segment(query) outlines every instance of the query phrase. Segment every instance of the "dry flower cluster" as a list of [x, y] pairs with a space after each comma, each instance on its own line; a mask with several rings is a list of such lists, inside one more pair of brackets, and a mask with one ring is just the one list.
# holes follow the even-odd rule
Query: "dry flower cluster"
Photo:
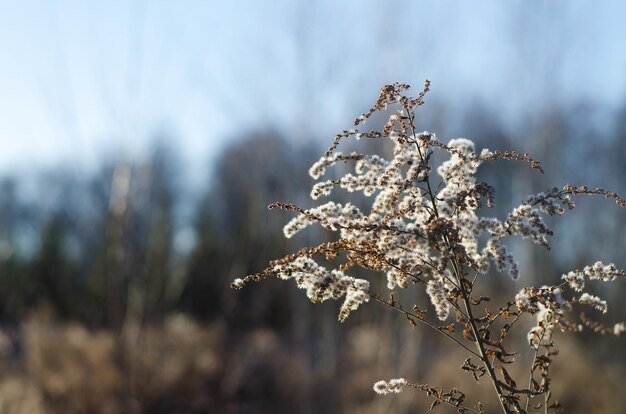
[[[543, 217], [562, 215], [576, 207], [571, 196], [598, 195], [615, 201], [623, 208], [626, 200], [607, 190], [568, 185], [531, 196], [502, 219], [478, 215], [479, 208], [494, 206], [494, 187], [478, 180], [475, 175], [481, 164], [499, 159], [524, 161], [532, 168], [542, 172], [539, 162], [527, 155], [511, 151], [477, 151], [473, 142], [462, 137], [444, 144], [431, 132], [417, 132], [414, 122], [416, 109], [423, 104], [429, 81], [415, 99], [404, 95], [410, 86], [398, 83], [384, 86], [377, 101], [371, 109], [356, 119], [355, 126], [364, 123], [374, 112], [396, 107], [382, 131], [349, 130], [337, 135], [333, 144], [320, 160], [311, 167], [310, 174], [317, 182], [311, 192], [312, 199], [329, 196], [336, 187], [372, 198], [370, 211], [363, 211], [353, 204], [341, 204], [331, 201], [307, 210], [291, 204], [277, 203], [270, 206], [298, 213], [283, 229], [288, 238], [315, 223], [330, 231], [338, 233], [338, 240], [303, 249], [294, 254], [272, 262], [263, 272], [233, 281], [234, 288], [272, 276], [294, 280], [313, 302], [344, 298], [338, 318], [343, 321], [362, 304], [371, 300], [403, 313], [411, 325], [422, 324], [444, 335], [466, 351], [468, 356], [461, 368], [477, 381], [486, 376], [493, 387], [504, 413], [526, 413], [533, 410], [558, 411], [562, 406], [552, 397], [550, 367], [557, 352], [553, 340], [553, 331], [575, 332], [586, 328], [602, 334], [620, 335], [625, 331], [624, 323], [606, 326], [587, 317], [579, 308], [607, 313], [607, 302], [583, 290], [590, 281], [608, 282], [625, 276], [624, 271], [600, 262], [563, 275], [560, 285], [524, 288], [494, 313], [480, 308], [490, 298], [477, 294], [481, 278], [491, 267], [516, 279], [521, 271], [504, 241], [511, 236], [520, 236], [549, 249], [549, 238], [552, 234]], [[482, 402], [469, 403], [464, 393], [454, 388], [448, 391], [399, 378], [375, 383], [373, 388], [378, 394], [397, 393], [407, 386], [421, 390], [434, 399], [431, 408], [444, 404], [455, 406], [458, 412], [485, 413]], [[418, 304], [407, 310], [391, 293], [388, 298], [371, 290], [369, 281], [348, 275], [348, 271], [359, 268], [385, 273], [389, 290], [421, 286], [430, 298], [436, 318]], [[537, 322], [526, 336], [534, 357], [525, 378], [513, 379], [507, 367], [515, 362], [516, 353], [504, 348], [508, 333], [524, 315], [531, 315]], [[390, 161], [376, 155], [338, 152], [340, 142], [350, 138], [367, 138], [390, 141], [394, 144], [393, 157]], [[338, 179], [321, 180], [327, 170], [339, 162], [354, 163], [354, 171]], [[448, 158], [435, 168], [432, 156], [436, 150], [448, 154]], [[335, 268], [329, 269], [319, 264], [316, 258], [339, 262]]]

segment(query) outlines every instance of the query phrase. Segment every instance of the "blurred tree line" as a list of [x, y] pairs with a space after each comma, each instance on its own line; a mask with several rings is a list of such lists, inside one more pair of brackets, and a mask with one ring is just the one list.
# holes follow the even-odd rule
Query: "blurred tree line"
[[[296, 147], [272, 132], [263, 132], [239, 141], [224, 151], [214, 169], [210, 184], [199, 196], [185, 195], [181, 190], [180, 163], [174, 150], [165, 144], [157, 146], [144, 162], [121, 159], [104, 161], [96, 174], [78, 176], [62, 169], [39, 174], [34, 183], [23, 183], [19, 177], [4, 177], [0, 183], [0, 316], [5, 322], [18, 321], [39, 306], [47, 306], [60, 318], [78, 321], [89, 325], [121, 328], [129, 320], [142, 323], [160, 322], [166, 314], [176, 310], [184, 310], [203, 320], [209, 320], [222, 315], [232, 295], [228, 287], [231, 277], [261, 268], [271, 255], [288, 253], [288, 246], [278, 231], [284, 218], [267, 214], [267, 205], [276, 199], [286, 199], [303, 192], [306, 170], [316, 153], [311, 147]], [[236, 318], [242, 321], [248, 318], [273, 320], [288, 313], [256, 301], [252, 294]]]

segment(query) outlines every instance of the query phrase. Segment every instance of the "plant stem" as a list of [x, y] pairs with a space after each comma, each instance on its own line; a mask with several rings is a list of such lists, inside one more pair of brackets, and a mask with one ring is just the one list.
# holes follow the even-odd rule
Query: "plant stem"
[[[509, 409], [503, 398], [504, 394], [502, 389], [499, 384], [499, 381], [487, 356], [481, 338], [479, 330], [474, 320], [472, 309], [468, 294], [463, 283], [461, 271], [460, 273], [455, 254], [453, 252], [452, 259], [453, 267], [462, 296], [463, 301], [471, 328], [475, 339], [475, 343], [480, 355], [481, 360], [488, 372], [502, 408], [505, 414], [509, 414], [513, 413]], [[413, 113], [405, 107], [411, 130], [420, 159], [423, 164], [424, 157], [418, 143], [414, 125], [414, 120]], [[439, 218], [435, 195], [430, 184], [429, 176], [427, 175], [425, 179], [427, 190], [433, 209], [435, 216]], [[447, 247], [450, 248], [450, 243], [447, 237], [445, 237]]]
[[[491, 364], [486, 354], [481, 338], [479, 330], [474, 320], [471, 304], [462, 281], [459, 281], [461, 288], [462, 298], [467, 312], [470, 317], [469, 321], [475, 340], [476, 345], [481, 356], [482, 361], [489, 374], [491, 381], [498, 396], [502, 409], [506, 414], [510, 414], [511, 412], [504, 401], [503, 396], [504, 394]], [[456, 263], [454, 262], [455, 267], [456, 270]]]
[[[538, 342], [531, 365], [530, 370], [530, 375], [528, 388], [531, 389], [535, 364], [536, 361], [539, 353], [539, 349], [541, 348], [541, 343], [544, 337], [546, 329], [544, 328]], [[529, 394], [526, 401], [525, 410], [528, 411], [528, 409], [532, 395]]]

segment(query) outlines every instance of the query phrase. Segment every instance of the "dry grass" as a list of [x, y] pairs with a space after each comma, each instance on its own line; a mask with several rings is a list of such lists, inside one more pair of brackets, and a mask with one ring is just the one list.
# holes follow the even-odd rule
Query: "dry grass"
[[[306, 350], [286, 342], [270, 330], [257, 329], [240, 336], [229, 335], [224, 324], [218, 323], [204, 326], [181, 314], [169, 316], [163, 326], [143, 328], [134, 335], [116, 335], [108, 331], [91, 331], [77, 324], [60, 324], [45, 317], [35, 317], [24, 323], [18, 334], [5, 348], [0, 385], [0, 413], [94, 413], [186, 412], [260, 413], [301, 412], [410, 413], [430, 404], [428, 398], [417, 392], [405, 392], [395, 396], [377, 397], [371, 392], [372, 378], [399, 373], [414, 380], [428, 379], [431, 384], [463, 387], [473, 399], [490, 402], [486, 408], [497, 408], [489, 389], [475, 384], [469, 375], [460, 373], [458, 368], [465, 357], [461, 351], [437, 337], [415, 330], [401, 329], [397, 335], [390, 334], [396, 328], [386, 320], [344, 328], [345, 339], [338, 342], [348, 347], [347, 352], [340, 353], [339, 349], [327, 349], [328, 355], [338, 359], [327, 364], [311, 361]], [[617, 368], [590, 361], [586, 350], [569, 338], [561, 338], [561, 353], [554, 367], [554, 392], [567, 408], [567, 413], [618, 414], [626, 407], [626, 397], [621, 391], [624, 374]], [[342, 366], [346, 371], [337, 373], [333, 366]], [[440, 407], [442, 413], [455, 412], [445, 407]]]

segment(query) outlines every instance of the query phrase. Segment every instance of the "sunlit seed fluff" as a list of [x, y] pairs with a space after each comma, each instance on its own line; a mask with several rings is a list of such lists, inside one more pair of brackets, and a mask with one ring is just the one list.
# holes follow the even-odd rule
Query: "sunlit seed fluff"
[[546, 193], [541, 192], [537, 194], [530, 196], [525, 203], [527, 205], [535, 205], [542, 211], [550, 216], [559, 215], [563, 215], [565, 212], [565, 207], [570, 210], [576, 207], [575, 205], [571, 200], [569, 195], [562, 196], [558, 199], [547, 197]]
[[476, 229], [481, 232], [486, 232], [490, 234], [488, 235], [495, 236], [502, 236], [504, 233], [504, 228], [500, 220], [495, 218], [487, 217], [478, 217], [476, 224]]
[[585, 280], [583, 274], [578, 271], [571, 271], [561, 277], [566, 281], [571, 288], [580, 293], [584, 288], [585, 284]]
[[532, 348], [537, 349], [540, 344], [544, 330], [545, 329], [539, 326], [536, 326], [532, 328], [528, 331], [527, 338], [528, 343]]
[[401, 392], [404, 387], [406, 386], [407, 382], [405, 379], [401, 378], [396, 378], [398, 379], [391, 379], [389, 382], [389, 387], [392, 392], [397, 393]]
[[384, 395], [388, 393], [388, 386], [386, 381], [382, 380], [376, 382], [373, 387], [374, 390], [377, 394]]
[[279, 278], [286, 279], [294, 279], [298, 287], [305, 290], [308, 298], [313, 302], [322, 302], [329, 299], [338, 299], [345, 294], [345, 299], [340, 311], [339, 320], [344, 321], [352, 311], [357, 309], [363, 303], [369, 301], [369, 282], [365, 280], [351, 277], [336, 269], [328, 270], [322, 266], [318, 265], [314, 260], [308, 257], [299, 257], [292, 262], [275, 266], [273, 270]]
[[505, 223], [509, 231], [513, 234], [532, 239], [536, 243], [548, 248], [547, 236], [552, 235], [552, 231], [548, 228], [539, 214], [539, 211], [529, 205], [523, 204], [512, 211]]
[[553, 319], [554, 315], [553, 311], [541, 303], [538, 303], [538, 306], [539, 310], [536, 314], [537, 324], [544, 323], [542, 324], [547, 325], [551, 324]]
[[391, 393], [400, 393], [403, 389], [408, 383], [404, 378], [399, 378], [395, 379], [392, 379], [388, 382], [382, 380], [375, 383], [373, 387], [374, 391], [379, 394], [384, 395]]
[[369, 301], [369, 288], [370, 286], [368, 281], [360, 279], [353, 279], [353, 282], [348, 287], [346, 293], [344, 302], [341, 307], [338, 319], [342, 322], [348, 317], [350, 313], [358, 308], [362, 304]]
[[475, 146], [474, 142], [469, 139], [465, 138], [456, 138], [449, 141], [448, 146], [456, 149], [461, 151], [464, 155], [469, 155], [475, 151]]
[[616, 323], [613, 328], [613, 335], [618, 336], [622, 335], [625, 331], [626, 333], [626, 324], [623, 322], [619, 322], [621, 323]]
[[231, 287], [235, 289], [239, 289], [243, 288], [245, 284], [242, 278], [237, 278], [231, 283]]
[[334, 184], [332, 180], [326, 180], [328, 181], [323, 181], [315, 184], [312, 188], [310, 195], [312, 199], [316, 200], [322, 196], [327, 196], [331, 194]]
[[482, 158], [487, 158], [491, 156], [492, 156], [493, 152], [486, 148], [485, 148], [481, 150], [479, 157]]
[[388, 164], [386, 160], [381, 157], [377, 155], [364, 155], [363, 158], [356, 162], [355, 167], [355, 172], [358, 174], [364, 174], [370, 171], [374, 171], [379, 173], [383, 171]]
[[283, 228], [283, 233], [286, 238], [291, 238], [297, 233], [315, 222], [305, 215], [301, 214], [289, 221]]
[[534, 288], [530, 287], [525, 287], [516, 294], [515, 298], [515, 302], [516, 306], [519, 310], [523, 312], [536, 313], [539, 309], [536, 302], [536, 292]]
[[396, 286], [404, 289], [408, 287], [408, 282], [406, 274], [395, 268], [391, 268], [387, 273], [387, 287], [391, 290], [395, 288]]
[[448, 297], [443, 280], [439, 276], [439, 278], [428, 281], [426, 292], [429, 296], [437, 314], [437, 317], [442, 321], [448, 318], [450, 309], [450, 305], [447, 300]]
[[499, 272], [507, 272], [515, 281], [519, 276], [519, 272], [517, 264], [512, 255], [508, 253], [506, 248], [499, 240], [491, 238], [487, 243], [487, 245], [483, 250], [483, 254], [484, 254], [492, 258]]
[[578, 300], [580, 304], [586, 304], [595, 308], [603, 313], [607, 313], [607, 303], [603, 300], [596, 296], [587, 293], [583, 293]]
[[368, 171], [365, 173], [360, 175], [346, 174], [338, 180], [329, 180], [316, 183], [312, 188], [310, 195], [312, 199], [317, 199], [321, 197], [330, 195], [335, 185], [349, 192], [362, 191], [367, 196], [372, 195], [378, 187], [377, 182], [377, 174], [373, 171]]
[[[464, 160], [456, 154], [452, 153], [449, 159], [441, 164], [437, 169], [437, 173], [442, 177], [445, 182], [453, 184], [464, 190], [469, 188], [475, 181], [473, 175], [481, 161], [477, 159], [471, 160]], [[469, 156], [474, 153], [474, 143], [470, 140], [463, 138], [458, 138], [450, 141], [447, 145], [465, 156]]]
[[616, 267], [613, 263], [606, 265], [599, 261], [598, 261], [592, 266], [587, 266], [582, 270], [591, 280], [610, 281], [615, 280], [617, 276], [624, 273], [618, 271]]
[[324, 156], [322, 157], [310, 167], [309, 172], [310, 176], [315, 179], [319, 179], [325, 173], [326, 169], [334, 164], [337, 160], [337, 159], [343, 155], [341, 152], [336, 152], [329, 157]]
[[[540, 345], [544, 345], [551, 342], [552, 338], [552, 334], [557, 320], [557, 316], [561, 314], [559, 309], [552, 308], [548, 308], [541, 303], [537, 303], [536, 321], [536, 326], [529, 331], [527, 335], [527, 339], [529, 344], [532, 348], [537, 349]], [[548, 294], [548, 289], [542, 288], [538, 290], [544, 295]], [[553, 297], [561, 296], [559, 291], [559, 293]]]
[[606, 265], [599, 261], [592, 266], [585, 266], [582, 271], [578, 270], [572, 271], [562, 276], [562, 279], [566, 281], [571, 288], [579, 292], [582, 291], [585, 285], [585, 278], [592, 280], [597, 280], [606, 282], [615, 280], [619, 276], [623, 276], [623, 271], [619, 271], [613, 263]]

